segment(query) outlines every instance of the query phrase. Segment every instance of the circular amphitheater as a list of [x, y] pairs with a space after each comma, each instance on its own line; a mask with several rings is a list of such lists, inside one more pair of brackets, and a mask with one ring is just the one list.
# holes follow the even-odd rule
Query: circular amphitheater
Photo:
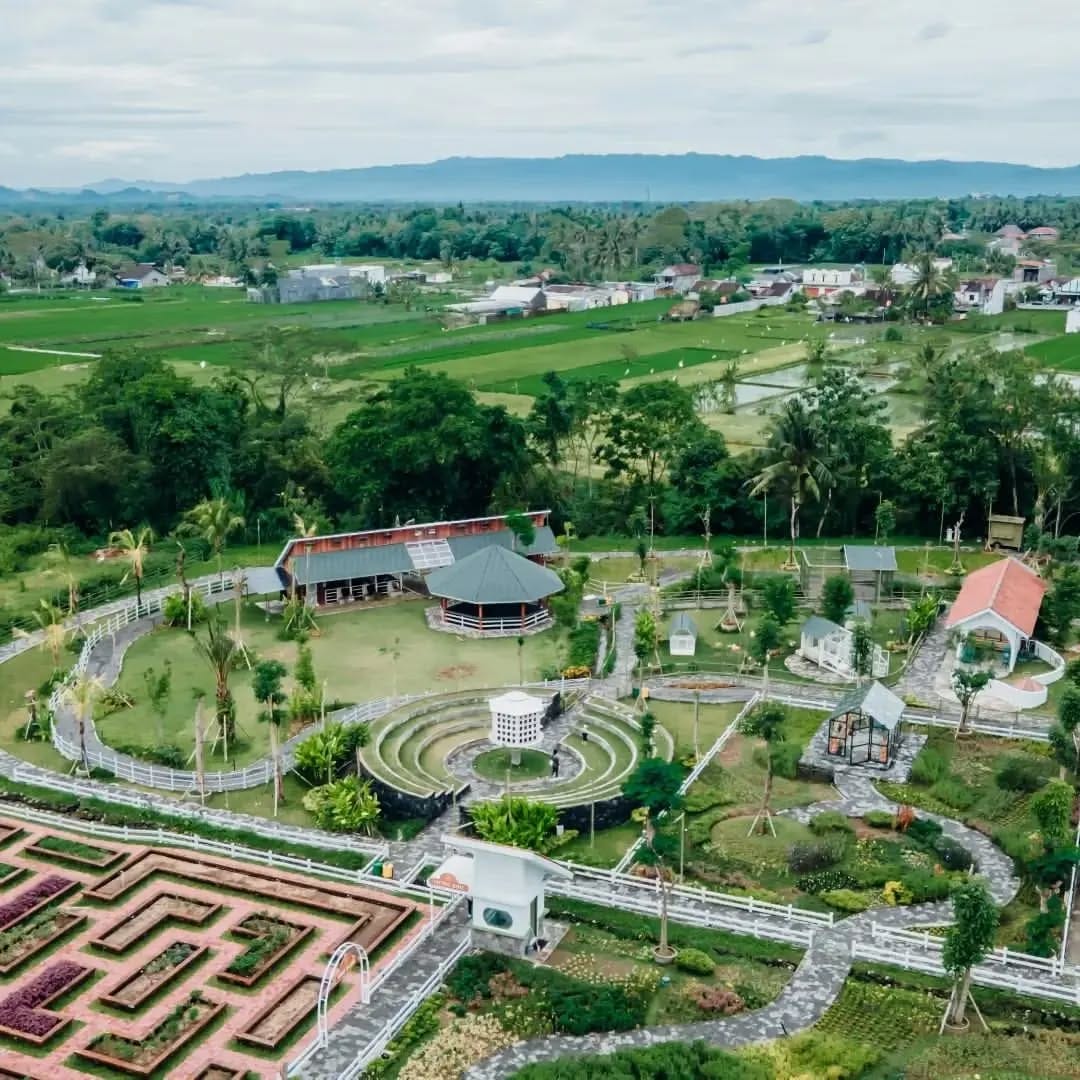
[[[468, 763], [490, 747], [491, 717], [488, 702], [498, 691], [474, 691], [418, 701], [382, 716], [370, 724], [370, 741], [359, 753], [364, 771], [379, 785], [403, 796], [438, 807], [499, 796], [505, 787], [473, 773]], [[633, 711], [611, 700], [593, 695], [567, 706], [565, 713], [548, 723], [541, 748], [549, 753], [557, 744], [562, 764], [559, 775], [509, 784], [514, 793], [541, 795], [544, 801], [564, 809], [615, 798], [642, 758], [640, 722]], [[658, 724], [653, 733], [656, 754], [670, 761], [675, 745], [668, 731]], [[538, 695], [550, 699], [550, 691]]]

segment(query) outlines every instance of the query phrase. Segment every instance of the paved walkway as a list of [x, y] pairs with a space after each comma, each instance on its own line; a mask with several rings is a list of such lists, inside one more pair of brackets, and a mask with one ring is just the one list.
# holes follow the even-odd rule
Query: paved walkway
[[[644, 1047], [667, 1041], [701, 1039], [717, 1047], [736, 1047], [795, 1034], [816, 1024], [838, 997], [851, 968], [852, 941], [869, 935], [869, 923], [891, 929], [948, 924], [953, 916], [950, 902], [903, 907], [876, 908], [817, 931], [791, 980], [774, 1002], [762, 1009], [732, 1017], [689, 1024], [642, 1028], [630, 1032], [597, 1034], [581, 1037], [555, 1036], [524, 1041], [494, 1054], [468, 1071], [467, 1080], [494, 1080], [508, 1076], [528, 1064], [576, 1054], [604, 1054], [631, 1047]], [[1011, 860], [983, 835], [949, 819], [926, 815], [940, 822], [944, 832], [971, 852], [995, 902], [1001, 907], [1012, 900], [1019, 888]], [[839, 799], [788, 812], [803, 822], [826, 810], [837, 810], [849, 816], [862, 816], [873, 809], [895, 810], [895, 805], [878, 793], [869, 779], [853, 769], [838, 769], [836, 779]]]

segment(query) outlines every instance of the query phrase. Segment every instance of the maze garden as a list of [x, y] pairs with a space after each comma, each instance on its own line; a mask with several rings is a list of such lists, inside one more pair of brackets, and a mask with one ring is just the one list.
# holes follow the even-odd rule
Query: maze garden
[[[320, 983], [329, 955], [346, 940], [362, 945], [375, 968], [410, 939], [425, 907], [397, 896], [185, 851], [128, 845], [0, 819], [0, 1079], [59, 1080], [88, 1076], [237, 1080], [279, 1074], [286, 1052], [306, 1036], [314, 1022]], [[340, 1019], [357, 978], [354, 972], [342, 975], [330, 997], [329, 1023]]]

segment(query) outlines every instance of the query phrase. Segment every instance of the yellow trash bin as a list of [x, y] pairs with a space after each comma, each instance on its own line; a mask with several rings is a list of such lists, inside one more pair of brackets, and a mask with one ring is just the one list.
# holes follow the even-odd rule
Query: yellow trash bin
[[385, 879], [393, 879], [394, 875], [394, 867], [392, 862], [384, 862], [382, 865], [382, 877]]

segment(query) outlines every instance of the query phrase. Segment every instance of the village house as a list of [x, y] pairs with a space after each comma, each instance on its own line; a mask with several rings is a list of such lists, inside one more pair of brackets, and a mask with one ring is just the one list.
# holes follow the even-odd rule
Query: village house
[[954, 310], [965, 312], [974, 310], [979, 312], [990, 299], [994, 289], [1000, 279], [996, 275], [976, 278], [967, 279], [960, 282], [954, 292]]
[[114, 279], [118, 287], [132, 289], [164, 287], [170, 284], [170, 278], [152, 263], [141, 263], [137, 264], [126, 264], [116, 271]]
[[[890, 269], [890, 279], [894, 285], [907, 286], [916, 281], [918, 277], [918, 271], [916, 267], [907, 263], [897, 263]], [[938, 257], [933, 260], [933, 265], [936, 270], [943, 272], [950, 270], [953, 265], [953, 259], [944, 257]]]
[[1013, 280], [1023, 284], [1041, 284], [1052, 280], [1056, 274], [1056, 264], [1051, 260], [1032, 258], [1022, 258], [1017, 261], [1013, 274]]
[[807, 268], [802, 271], [802, 291], [810, 299], [830, 296], [845, 290], [858, 293], [865, 280], [865, 272], [863, 267], [855, 266], [847, 268]]
[[1060, 238], [1060, 233], [1057, 228], [1048, 226], [1040, 226], [1031, 230], [1027, 235], [1027, 239], [1045, 243], [1056, 243]]
[[661, 291], [666, 291], [670, 294], [686, 294], [701, 277], [701, 268], [693, 264], [683, 263], [685, 264], [674, 264], [663, 269], [656, 275], [654, 280]]
[[87, 288], [92, 287], [97, 281], [97, 272], [87, 267], [85, 261], [80, 260], [76, 267], [70, 272], [61, 276], [59, 284]]

